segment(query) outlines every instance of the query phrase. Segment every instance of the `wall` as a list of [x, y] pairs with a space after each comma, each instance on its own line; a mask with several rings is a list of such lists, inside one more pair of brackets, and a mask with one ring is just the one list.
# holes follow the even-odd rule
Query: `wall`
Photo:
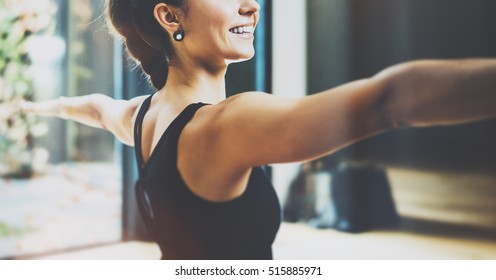
[[[304, 96], [307, 92], [306, 87], [307, 83], [306, 66], [306, 30], [307, 21], [306, 18], [306, 0], [275, 0], [272, 2], [273, 8], [272, 20], [273, 24], [273, 44], [272, 59], [273, 69], [272, 73], [273, 93], [275, 95], [287, 97], [297, 97]], [[274, 186], [280, 199], [284, 200], [286, 196], [287, 188], [299, 169], [299, 164], [280, 164], [273, 166], [272, 177]]]
[[[313, 0], [308, 2], [308, 88], [310, 92], [317, 92], [352, 80], [369, 77], [388, 66], [408, 60], [432, 58], [496, 57], [496, 16], [496, 0], [376, 0], [372, 1], [354, 0]], [[329, 157], [329, 162], [353, 161], [366, 162], [393, 168], [395, 176], [391, 176], [393, 188], [400, 213], [423, 219], [434, 219], [438, 221], [462, 223], [496, 229], [496, 218], [494, 214], [496, 178], [496, 120], [490, 120], [465, 125], [424, 128], [407, 128], [388, 133], [362, 141]]]
[[[402, 0], [351, 1], [343, 0], [314, 0], [309, 2], [308, 19], [308, 58], [309, 92], [317, 92], [352, 80], [371, 76], [388, 66], [408, 60], [433, 58], [496, 57], [496, 18], [493, 13], [496, 9], [496, 2], [488, 0], [439, 0], [435, 1], [421, 0], [414, 1]], [[333, 157], [365, 161], [371, 160], [389, 165], [421, 169], [458, 172], [493, 173], [496, 169], [496, 150], [492, 147], [496, 140], [496, 121], [487, 121], [479, 123], [450, 127], [404, 129], [369, 139], [338, 153]]]

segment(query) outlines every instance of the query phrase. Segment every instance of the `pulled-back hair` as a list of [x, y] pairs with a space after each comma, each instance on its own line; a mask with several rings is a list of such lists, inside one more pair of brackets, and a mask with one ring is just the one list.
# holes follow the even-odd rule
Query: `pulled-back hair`
[[108, 18], [117, 33], [123, 37], [128, 54], [132, 57], [149, 77], [151, 83], [157, 89], [164, 87], [167, 80], [169, 62], [174, 56], [174, 52], [169, 35], [158, 22], [154, 16], [154, 9], [157, 4], [164, 3], [183, 9], [187, 0], [107, 0], [107, 12]]

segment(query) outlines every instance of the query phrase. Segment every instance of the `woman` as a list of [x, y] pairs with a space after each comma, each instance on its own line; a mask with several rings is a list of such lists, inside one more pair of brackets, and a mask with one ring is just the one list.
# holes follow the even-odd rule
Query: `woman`
[[108, 13], [110, 22], [124, 39], [129, 53], [141, 65], [158, 91], [150, 96], [141, 96], [128, 101], [116, 100], [97, 94], [24, 105], [25, 110], [42, 115], [61, 117], [108, 130], [124, 143], [135, 147], [140, 173], [136, 191], [140, 209], [149, 230], [161, 248], [164, 259], [272, 259], [271, 246], [280, 224], [280, 207], [274, 191], [259, 166], [275, 163], [305, 161], [331, 153], [358, 140], [402, 126], [438, 125], [474, 121], [496, 116], [496, 60], [420, 61], [390, 67], [371, 78], [354, 82], [300, 99], [289, 99], [261, 93], [243, 93], [226, 99], [224, 77], [229, 63], [247, 60], [254, 56], [253, 37], [258, 18], [259, 6], [255, 0], [145, 0], [108, 0]]

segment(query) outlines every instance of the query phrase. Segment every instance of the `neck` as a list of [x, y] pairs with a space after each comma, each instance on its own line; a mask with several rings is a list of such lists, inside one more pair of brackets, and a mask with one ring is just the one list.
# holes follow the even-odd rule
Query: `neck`
[[216, 104], [226, 99], [225, 76], [227, 70], [227, 66], [219, 67], [215, 69], [208, 69], [208, 68], [196, 65], [189, 66], [181, 65], [181, 67], [170, 66], [166, 86], [159, 92], [162, 97], [175, 104], [182, 103], [193, 103], [200, 102], [212, 104]]

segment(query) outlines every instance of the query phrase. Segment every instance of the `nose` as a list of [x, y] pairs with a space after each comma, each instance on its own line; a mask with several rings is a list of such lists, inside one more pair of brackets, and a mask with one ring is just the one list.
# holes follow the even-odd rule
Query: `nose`
[[260, 4], [255, 0], [242, 0], [241, 3], [240, 12], [239, 10], [240, 15], [251, 15], [256, 13], [259, 12], [260, 8]]

